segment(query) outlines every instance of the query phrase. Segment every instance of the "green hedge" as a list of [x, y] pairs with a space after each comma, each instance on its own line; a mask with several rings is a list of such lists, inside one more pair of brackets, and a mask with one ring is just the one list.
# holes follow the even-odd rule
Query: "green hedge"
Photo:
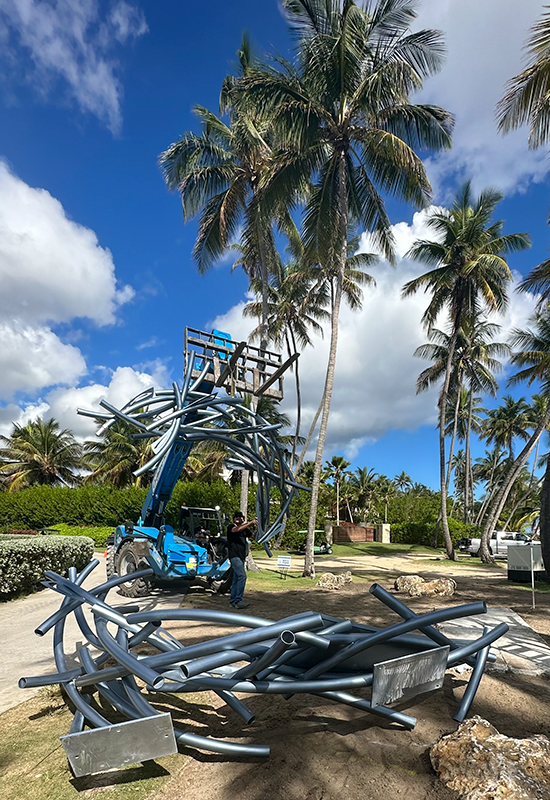
[[88, 537], [48, 536], [23, 537], [6, 534], [0, 538], [0, 599], [5, 600], [15, 594], [34, 591], [43, 579], [45, 570], [51, 570], [66, 576], [69, 566], [75, 566], [79, 571], [93, 558], [94, 542]]
[[[45, 527], [53, 527], [61, 521], [69, 525], [82, 526], [115, 526], [129, 520], [136, 523], [148, 489], [131, 487], [122, 490], [107, 486], [88, 486], [75, 488], [40, 486], [15, 492], [0, 492], [0, 530], [7, 530], [11, 528], [28, 529], [41, 529]], [[184, 503], [191, 506], [210, 507], [219, 505], [223, 513], [231, 514], [238, 505], [238, 488], [234, 488], [219, 479], [209, 484], [201, 481], [178, 482], [166, 511], [166, 521], [171, 525], [177, 524], [180, 506]]]
[[64, 536], [83, 536], [91, 538], [94, 542], [96, 549], [100, 549], [105, 547], [108, 536], [115, 532], [115, 526], [74, 526], [63, 523], [58, 523], [52, 526], [56, 534]]
[[[391, 525], [391, 539], [392, 543], [397, 543], [414, 544], [426, 546], [432, 546], [433, 542], [433, 537], [436, 519], [433, 519], [429, 521], [417, 522], [404, 522]], [[449, 518], [449, 529], [453, 543], [455, 546], [462, 537], [476, 537], [480, 536], [480, 527], [473, 525], [467, 525], [453, 518]], [[438, 546], [441, 547], [445, 546], [440, 525], [439, 529]]]

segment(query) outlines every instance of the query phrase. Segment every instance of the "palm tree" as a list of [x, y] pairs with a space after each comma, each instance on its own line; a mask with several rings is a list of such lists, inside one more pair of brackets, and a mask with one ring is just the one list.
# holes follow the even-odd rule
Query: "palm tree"
[[[303, 247], [298, 235], [290, 249], [296, 259], [285, 265], [277, 254], [273, 272], [269, 280], [267, 294], [267, 324], [269, 340], [279, 347], [285, 346], [289, 357], [300, 352], [307, 346], [312, 344], [310, 332], [323, 336], [323, 329], [320, 322], [328, 319], [330, 314], [325, 310], [326, 298], [322, 287], [312, 288], [313, 277], [303, 262]], [[301, 389], [299, 375], [299, 360], [294, 363], [294, 369], [297, 403], [296, 430], [292, 450], [291, 465], [294, 469], [296, 449], [301, 427]], [[248, 303], [243, 310], [244, 316], [261, 318], [263, 304], [262, 283], [256, 279], [251, 281], [251, 288], [262, 299]], [[251, 338], [261, 335], [261, 324], [251, 333]]]
[[315, 461], [316, 473], [313, 485], [304, 574], [313, 577], [315, 573], [313, 558], [314, 534], [322, 461], [333, 389], [338, 337], [338, 327], [350, 228], [362, 225], [389, 259], [393, 259], [393, 243], [388, 216], [377, 188], [422, 207], [429, 201], [430, 186], [422, 163], [413, 148], [417, 147], [435, 150], [450, 146], [451, 115], [438, 107], [410, 104], [409, 95], [421, 87], [423, 79], [439, 70], [444, 50], [439, 32], [424, 30], [410, 34], [409, 27], [416, 15], [413, 2], [400, 0], [380, 0], [377, 4], [361, 7], [352, 0], [285, 0], [284, 5], [291, 25], [297, 36], [297, 63], [282, 62], [279, 69], [251, 70], [242, 85], [249, 102], [272, 122], [277, 151], [276, 168], [266, 191], [289, 198], [311, 186], [307, 196], [304, 219], [304, 239], [311, 263], [317, 263], [332, 274], [331, 336], [320, 427]]
[[[547, 307], [544, 312], [535, 315], [532, 320], [532, 328], [525, 330], [514, 330], [511, 344], [519, 349], [513, 355], [511, 361], [522, 369], [510, 379], [510, 383], [515, 384], [525, 380], [529, 385], [536, 381], [540, 381], [542, 394], [548, 396], [550, 392], [550, 312]], [[495, 520], [499, 517], [511, 487], [541, 435], [550, 422], [550, 402], [543, 415], [535, 422], [536, 426], [529, 440], [508, 470], [500, 490], [493, 503], [482, 533], [489, 537]], [[550, 570], [550, 459], [545, 472], [541, 493], [540, 533], [542, 554], [546, 570]]]
[[484, 413], [485, 409], [481, 407], [481, 397], [474, 397], [473, 392], [464, 386], [461, 387], [456, 400], [451, 394], [448, 398], [448, 406], [446, 418], [447, 424], [445, 432], [448, 436], [452, 429], [453, 438], [455, 434], [459, 441], [465, 443], [465, 451], [464, 455], [465, 463], [464, 469], [463, 502], [464, 522], [468, 521], [468, 513], [470, 498], [470, 491], [473, 486], [471, 475], [470, 441], [471, 433], [480, 433], [482, 429], [482, 418], [479, 413]]
[[74, 472], [82, 467], [82, 447], [76, 441], [72, 432], [67, 429], [60, 429], [59, 423], [54, 419], [43, 420], [39, 418], [24, 425], [14, 424], [10, 437], [0, 436], [0, 441], [5, 444], [0, 450], [0, 473], [5, 476], [9, 492], [36, 485], [77, 485], [81, 478]]
[[329, 477], [333, 479], [336, 490], [336, 510], [337, 526], [340, 526], [340, 485], [343, 478], [345, 476], [347, 467], [352, 463], [343, 458], [345, 457], [334, 455], [331, 460], [326, 462], [325, 465], [326, 471]]
[[413, 486], [413, 482], [410, 476], [404, 471], [394, 477], [393, 481], [398, 491], [403, 492], [407, 492]]
[[502, 404], [498, 407], [487, 412], [487, 418], [483, 424], [484, 432], [483, 436], [489, 444], [493, 443], [500, 448], [506, 448], [508, 452], [508, 460], [510, 464], [514, 461], [513, 443], [516, 438], [526, 441], [531, 437], [528, 432], [533, 426], [533, 413], [532, 408], [523, 397], [516, 400], [510, 395], [502, 397]]
[[434, 267], [430, 271], [406, 284], [402, 296], [410, 296], [420, 289], [432, 292], [432, 298], [422, 320], [428, 330], [433, 327], [440, 313], [446, 309], [449, 320], [449, 349], [444, 379], [439, 400], [439, 438], [442, 529], [448, 558], [455, 558], [447, 520], [446, 490], [445, 415], [453, 362], [459, 332], [469, 318], [473, 323], [483, 308], [490, 312], [505, 310], [508, 301], [506, 287], [512, 276], [505, 258], [505, 254], [528, 248], [530, 240], [527, 234], [502, 234], [503, 221], [492, 222], [493, 213], [503, 195], [489, 188], [476, 199], [472, 198], [470, 185], [468, 181], [458, 193], [451, 208], [433, 211], [428, 221], [429, 226], [436, 236], [437, 241], [419, 240], [409, 250], [408, 257]]
[[[99, 439], [85, 441], [84, 446], [84, 453], [83, 462], [91, 471], [85, 480], [92, 483], [110, 484], [118, 488], [134, 485], [138, 487], [146, 485], [151, 481], [151, 474], [140, 475], [136, 478], [133, 473], [147, 463], [152, 457], [151, 443], [149, 439], [136, 439], [135, 434], [135, 429], [130, 425], [122, 421], [118, 420], [105, 431]], [[192, 460], [191, 465], [195, 471], [199, 468], [199, 462]]]
[[499, 130], [505, 134], [520, 127], [526, 123], [530, 124], [528, 143], [531, 149], [535, 149], [549, 141], [550, 135], [550, 109], [548, 91], [550, 79], [550, 11], [547, 5], [541, 19], [532, 27], [530, 36], [527, 42], [528, 66], [508, 82], [506, 93], [497, 106], [497, 117]]
[[264, 351], [267, 346], [267, 315], [268, 277], [275, 258], [275, 244], [272, 224], [275, 212], [268, 210], [263, 200], [261, 188], [271, 168], [272, 150], [269, 140], [269, 121], [261, 121], [250, 107], [235, 102], [235, 89], [255, 64], [246, 35], [238, 52], [240, 76], [226, 79], [222, 93], [221, 110], [229, 112], [229, 125], [205, 107], [196, 106], [194, 110], [203, 125], [202, 135], [187, 133], [160, 155], [159, 162], [168, 188], [181, 194], [184, 223], [200, 212], [199, 230], [193, 253], [200, 273], [206, 272], [218, 258], [222, 256], [242, 228], [240, 237], [243, 267], [251, 279], [258, 277], [263, 285], [260, 346]]
[[365, 467], [359, 467], [351, 478], [351, 482], [354, 488], [356, 503], [366, 522], [367, 513], [370, 513], [371, 508], [376, 489], [376, 483], [377, 473], [372, 469]]
[[380, 499], [384, 504], [384, 523], [387, 523], [388, 519], [388, 507], [390, 499], [396, 495], [396, 488], [394, 483], [391, 479], [384, 475], [380, 475], [376, 481], [376, 493]]

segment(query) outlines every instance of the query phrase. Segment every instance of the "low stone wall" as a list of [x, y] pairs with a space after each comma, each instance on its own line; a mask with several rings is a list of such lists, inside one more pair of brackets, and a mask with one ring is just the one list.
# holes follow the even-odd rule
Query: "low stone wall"
[[344, 526], [333, 526], [332, 529], [333, 543], [359, 542], [374, 542], [374, 527], [370, 526], [348, 525]]

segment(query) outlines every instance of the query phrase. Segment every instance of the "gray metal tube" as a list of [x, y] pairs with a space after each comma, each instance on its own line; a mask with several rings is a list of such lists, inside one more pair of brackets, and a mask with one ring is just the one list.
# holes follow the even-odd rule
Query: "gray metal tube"
[[235, 661], [250, 660], [250, 656], [245, 652], [238, 650], [223, 650], [223, 651], [204, 657], [194, 659], [180, 666], [184, 679], [193, 677], [200, 674], [228, 664], [234, 663]]
[[[312, 614], [306, 618], [294, 619], [287, 619], [255, 629], [184, 647], [179, 652], [161, 653], [140, 659], [139, 664], [154, 669], [170, 666], [191, 659], [218, 653], [220, 649], [243, 649], [248, 645], [272, 639], [284, 630], [291, 630], [295, 632], [305, 628], [321, 627], [322, 621], [321, 615]], [[138, 674], [134, 669], [126, 665], [109, 668], [91, 675], [84, 675], [74, 681], [78, 687], [92, 684], [97, 680], [109, 680], [124, 676], [134, 671]], [[163, 617], [167, 611], [161, 611]], [[180, 610], [186, 614], [185, 609]]]
[[[108, 630], [106, 620], [96, 617], [96, 625], [98, 636], [105, 650], [122, 665], [128, 669], [146, 683], [151, 685], [154, 689], [161, 689], [164, 683], [164, 677], [146, 665], [143, 659], [139, 660], [121, 647], [111, 635]], [[169, 655], [174, 656], [173, 652]]]
[[[42, 636], [63, 618], [73, 611], [79, 605], [85, 601], [72, 599], [66, 603], [63, 603], [59, 609], [36, 628], [34, 632], [37, 636]], [[129, 576], [114, 576], [105, 582], [91, 589], [89, 593], [95, 597], [129, 580], [133, 580], [139, 577], [145, 577], [153, 574], [153, 570], [150, 567], [133, 573]], [[80, 578], [87, 569], [87, 566], [78, 577], [77, 585], [80, 585]], [[97, 566], [98, 561], [95, 559], [89, 566], [95, 562], [94, 566]], [[88, 574], [92, 571], [91, 569], [86, 573]]]
[[295, 644], [295, 634], [291, 631], [286, 630], [281, 632], [278, 639], [258, 658], [236, 672], [234, 678], [244, 679], [256, 676], [285, 653]]
[[[458, 709], [453, 719], [458, 722], [462, 722], [465, 718], [473, 701], [483, 674], [490, 648], [490, 645], [478, 651], [475, 661], [475, 665], [471, 676]], [[483, 634], [489, 634], [490, 628], [484, 628]]]
[[270, 747], [266, 745], [245, 745], [227, 742], [210, 738], [204, 737], [189, 733], [183, 733], [176, 736], [176, 740], [180, 743], [197, 749], [229, 755], [267, 758], [270, 754]]
[[327, 659], [319, 663], [304, 673], [304, 680], [316, 677], [322, 673], [329, 672], [334, 667], [351, 657], [377, 644], [388, 641], [398, 635], [416, 629], [422, 630], [426, 625], [431, 625], [441, 621], [463, 617], [486, 612], [486, 606], [484, 602], [477, 602], [445, 609], [440, 609], [410, 620], [406, 620], [388, 628], [381, 630], [377, 633], [363, 637], [358, 641], [345, 647]]
[[[322, 617], [314, 612], [305, 612], [285, 618], [276, 622], [270, 619], [229, 612], [216, 611], [205, 609], [196, 609], [182, 608], [180, 609], [162, 609], [150, 611], [146, 611], [128, 615], [127, 620], [131, 623], [138, 623], [147, 622], [154, 619], [161, 619], [165, 621], [203, 621], [253, 628], [259, 628], [289, 622], [289, 630], [294, 621], [312, 617], [321, 620], [320, 624], [311, 627], [323, 627]], [[330, 639], [306, 630], [297, 630], [292, 627], [296, 635], [296, 640], [303, 642], [322, 649], [327, 649], [331, 643]]]
[[[369, 592], [404, 619], [412, 619], [418, 617], [416, 613], [399, 600], [384, 589], [379, 584], [375, 583], [369, 588]], [[451, 650], [457, 649], [460, 645], [450, 639], [437, 629], [432, 626], [428, 626], [422, 629], [424, 634], [441, 646], [450, 646]], [[467, 663], [474, 665], [475, 659], [469, 659]]]
[[[105, 698], [114, 708], [129, 719], [136, 719], [142, 717], [139, 713], [125, 698], [120, 696], [118, 692], [111, 686], [103, 682], [98, 682], [96, 685], [101, 696]], [[79, 651], [79, 656], [84, 667], [87, 671], [91, 672], [95, 671], [96, 667], [92, 658], [86, 647], [82, 647]]]
[[489, 630], [490, 631], [468, 644], [456, 650], [452, 651], [448, 657], [447, 666], [450, 667], [456, 664], [464, 662], [465, 658], [491, 644], [503, 635], [509, 630], [509, 626], [505, 623], [501, 623], [494, 628]]
[[254, 713], [239, 699], [229, 691], [221, 690], [215, 693], [229, 706], [245, 720], [245, 724], [249, 725], [253, 723], [255, 719]]
[[350, 677], [321, 680], [299, 681], [288, 678], [281, 678], [274, 681], [254, 681], [248, 680], [240, 681], [233, 678], [218, 678], [203, 674], [197, 678], [190, 679], [182, 684], [183, 688], [179, 691], [194, 692], [209, 689], [215, 690], [224, 689], [240, 693], [291, 694], [304, 693], [317, 693], [342, 690], [364, 688], [372, 684], [372, 673]]
[[324, 692], [319, 695], [346, 705], [357, 708], [387, 719], [392, 722], [398, 723], [411, 730], [416, 726], [416, 718], [393, 709], [382, 706], [372, 706], [370, 701], [342, 692]]

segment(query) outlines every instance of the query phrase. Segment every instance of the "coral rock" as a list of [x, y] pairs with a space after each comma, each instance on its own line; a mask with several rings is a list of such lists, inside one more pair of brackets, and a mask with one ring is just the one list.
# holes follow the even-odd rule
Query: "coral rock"
[[417, 575], [399, 576], [395, 582], [395, 589], [408, 593], [409, 596], [450, 596], [454, 594], [457, 584], [453, 579], [444, 577], [435, 579], [430, 581], [426, 581], [421, 577]]
[[351, 583], [353, 579], [351, 571], [347, 571], [339, 574], [329, 573], [325, 573], [318, 579], [317, 585], [319, 588], [328, 589], [338, 589], [347, 583]]
[[461, 724], [455, 733], [443, 737], [431, 748], [430, 755], [432, 764], [440, 779], [450, 788], [460, 793], [461, 800], [550, 800], [550, 742], [547, 737], [539, 735], [523, 739], [510, 738], [499, 733], [496, 728], [482, 718], [476, 716]]

